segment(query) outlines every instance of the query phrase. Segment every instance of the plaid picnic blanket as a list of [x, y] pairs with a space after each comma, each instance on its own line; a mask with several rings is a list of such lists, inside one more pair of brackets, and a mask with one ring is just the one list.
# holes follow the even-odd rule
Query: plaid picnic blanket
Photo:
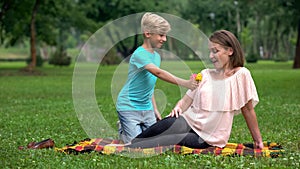
[[99, 152], [106, 155], [115, 154], [136, 154], [148, 156], [154, 155], [161, 154], [167, 151], [170, 151], [174, 153], [186, 155], [184, 154], [207, 154], [227, 156], [242, 156], [265, 157], [269, 157], [274, 158], [282, 155], [284, 151], [280, 144], [272, 142], [264, 142], [264, 147], [262, 150], [258, 149], [253, 149], [253, 143], [228, 143], [224, 148], [212, 147], [207, 148], [203, 149], [196, 149], [178, 145], [166, 146], [161, 146], [150, 148], [140, 149], [142, 148], [131, 148], [125, 147], [120, 140], [109, 139], [101, 138], [97, 138], [93, 139], [86, 139], [79, 142], [75, 142], [71, 145], [67, 145], [61, 148], [55, 148], [55, 150], [59, 152], [63, 152], [69, 154], [74, 154], [90, 152], [94, 151]]

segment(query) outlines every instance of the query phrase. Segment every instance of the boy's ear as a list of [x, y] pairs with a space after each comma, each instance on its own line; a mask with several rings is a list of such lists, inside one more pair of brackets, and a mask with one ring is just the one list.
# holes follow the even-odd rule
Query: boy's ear
[[145, 37], [148, 37], [146, 38], [150, 37], [151, 33], [147, 31], [144, 32]]

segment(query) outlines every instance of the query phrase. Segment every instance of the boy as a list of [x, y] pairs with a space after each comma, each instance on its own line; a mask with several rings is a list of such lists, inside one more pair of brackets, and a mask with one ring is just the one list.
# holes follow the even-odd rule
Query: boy
[[185, 87], [192, 90], [196, 88], [198, 84], [194, 79], [186, 80], [177, 77], [166, 71], [159, 68], [161, 60], [160, 55], [153, 49], [162, 47], [163, 43], [167, 41], [167, 33], [171, 30], [170, 25], [163, 17], [150, 13], [145, 13], [142, 18], [141, 23], [141, 28], [144, 40], [142, 45], [137, 48], [132, 55], [129, 62], [128, 78], [118, 96], [116, 106], [121, 126], [119, 129], [120, 138], [124, 143], [128, 143], [136, 136], [156, 122], [157, 120], [161, 120], [160, 112], [157, 109], [153, 93], [157, 77], [167, 82]]

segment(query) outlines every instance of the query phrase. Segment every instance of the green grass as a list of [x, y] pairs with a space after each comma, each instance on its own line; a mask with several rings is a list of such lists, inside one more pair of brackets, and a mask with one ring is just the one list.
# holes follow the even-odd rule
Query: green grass
[[15, 48], [0, 48], [0, 59], [25, 59], [29, 57], [29, 54], [30, 50], [31, 49], [27, 48], [18, 47], [20, 48], [13, 47]]
[[[55, 67], [47, 65], [39, 69], [43, 74], [39, 76], [31, 76], [19, 72], [20, 68], [24, 67], [26, 63], [12, 62], [0, 62], [0, 157], [0, 167], [5, 168], [299, 168], [300, 158], [299, 148], [300, 144], [299, 134], [300, 106], [300, 71], [291, 69], [293, 63], [289, 62], [278, 63], [267, 61], [260, 61], [259, 63], [246, 65], [251, 71], [259, 93], [260, 101], [256, 108], [260, 128], [264, 141], [280, 142], [287, 152], [283, 156], [275, 159], [265, 158], [239, 157], [227, 157], [204, 155], [179, 155], [168, 153], [148, 158], [132, 158], [115, 155], [100, 155], [95, 153], [76, 155], [68, 155], [49, 150], [18, 150], [18, 146], [27, 144], [28, 142], [51, 138], [55, 141], [57, 148], [88, 137], [81, 126], [74, 109], [72, 97], [72, 83], [73, 67]], [[102, 66], [97, 73], [95, 95], [99, 108], [110, 125], [116, 130], [117, 117], [111, 93], [110, 85], [116, 66]], [[230, 142], [251, 142], [252, 140], [243, 118], [241, 115], [235, 117], [231, 135]], [[180, 96], [179, 88], [158, 80], [157, 88], [165, 94], [167, 102], [163, 116], [167, 115]], [[199, 62], [185, 62], [195, 73], [202, 68]], [[176, 62], [165, 62], [163, 66], [168, 67], [176, 66]], [[174, 70], [174, 74], [183, 75], [179, 65]]]
[[[3, 59], [9, 60], [20, 59], [25, 59], [29, 58], [30, 54], [30, 48], [22, 47], [14, 47], [6, 48], [0, 47], [0, 60]], [[75, 48], [69, 48], [71, 49], [67, 49], [67, 52], [70, 57], [75, 58], [79, 54], [80, 50]], [[47, 53], [51, 52], [51, 51], [48, 47]], [[37, 49], [37, 53], [39, 54], [40, 53], [39, 49]]]

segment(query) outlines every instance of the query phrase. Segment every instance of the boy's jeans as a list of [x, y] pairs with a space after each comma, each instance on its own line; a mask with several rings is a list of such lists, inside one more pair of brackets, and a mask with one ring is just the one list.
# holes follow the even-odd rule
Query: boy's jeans
[[129, 142], [138, 135], [145, 130], [155, 123], [156, 123], [156, 118], [154, 112], [155, 111], [149, 110], [145, 111], [118, 111], [118, 116], [120, 121], [121, 127], [120, 129], [119, 127], [119, 136], [121, 140], [123, 140], [124, 143], [128, 143]]

